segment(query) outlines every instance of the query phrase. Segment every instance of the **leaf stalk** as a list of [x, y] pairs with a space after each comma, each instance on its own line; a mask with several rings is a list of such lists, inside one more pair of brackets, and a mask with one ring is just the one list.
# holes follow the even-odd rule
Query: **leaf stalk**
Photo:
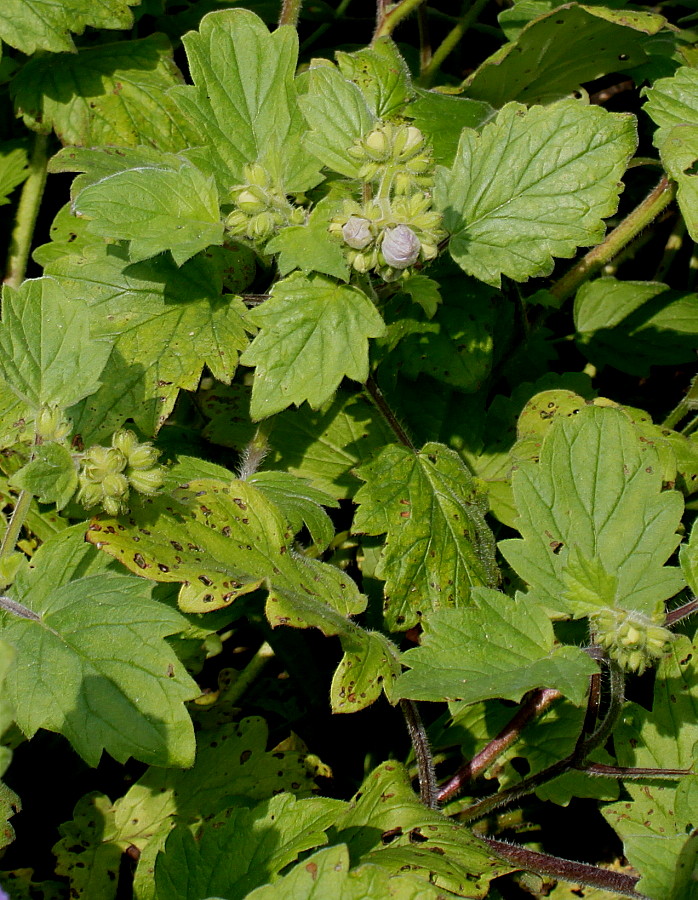
[[10, 244], [4, 283], [17, 289], [24, 279], [38, 213], [46, 182], [48, 158], [47, 150], [48, 142], [48, 135], [36, 134], [32, 154], [29, 164], [29, 174], [23, 185]]

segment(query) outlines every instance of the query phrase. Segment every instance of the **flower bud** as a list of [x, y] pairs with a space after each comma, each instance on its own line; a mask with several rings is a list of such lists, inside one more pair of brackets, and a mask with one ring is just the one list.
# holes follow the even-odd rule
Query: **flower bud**
[[264, 168], [258, 163], [253, 163], [245, 165], [243, 171], [246, 182], [250, 185], [255, 185], [264, 189], [268, 188], [270, 179], [268, 174]]
[[138, 439], [134, 432], [126, 429], [121, 429], [113, 434], [112, 439], [112, 447], [122, 453], [127, 459], [129, 464], [133, 464], [129, 458], [139, 445]]
[[105, 496], [102, 501], [102, 506], [107, 514], [115, 517], [125, 513], [128, 511], [128, 506], [120, 499], [109, 496]]
[[345, 243], [354, 249], [359, 250], [364, 249], [373, 239], [370, 230], [370, 223], [364, 218], [356, 216], [351, 216], [342, 228], [342, 233]]
[[394, 144], [394, 155], [401, 161], [405, 160], [418, 153], [423, 148], [425, 141], [423, 134], [417, 127], [413, 126], [403, 127], [399, 131]]
[[399, 225], [393, 228], [389, 228], [385, 230], [381, 246], [381, 250], [386, 263], [390, 266], [397, 269], [404, 269], [416, 262], [419, 256], [421, 245], [415, 233], [407, 225]]
[[272, 213], [268, 212], [261, 212], [248, 222], [247, 233], [251, 239], [259, 241], [264, 241], [271, 237], [274, 231], [276, 223], [275, 217]]
[[129, 480], [122, 474], [109, 474], [102, 481], [102, 488], [105, 496], [113, 497], [121, 499], [127, 499], [129, 490]]
[[384, 131], [380, 129], [375, 129], [365, 138], [364, 143], [365, 147], [374, 158], [379, 159], [384, 159], [389, 155], [390, 149], [390, 143]]
[[248, 189], [241, 191], [236, 197], [235, 202], [239, 209], [245, 213], [251, 215], [263, 212], [267, 208], [268, 204], [263, 196], [257, 196], [263, 192], [258, 188], [256, 192]]
[[162, 487], [163, 479], [162, 470], [158, 467], [145, 470], [138, 470], [127, 473], [130, 486], [140, 493], [150, 495], [155, 493]]
[[78, 502], [82, 504], [86, 509], [96, 505], [102, 501], [103, 493], [101, 484], [87, 481], [82, 481], [80, 489], [77, 498]]

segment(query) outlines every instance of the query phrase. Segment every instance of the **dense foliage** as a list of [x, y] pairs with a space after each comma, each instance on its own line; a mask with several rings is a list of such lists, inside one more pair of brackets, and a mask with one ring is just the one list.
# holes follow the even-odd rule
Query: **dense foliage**
[[4, 535], [0, 548], [0, 808], [3, 891], [11, 897], [156, 900], [358, 898], [644, 897], [653, 900], [698, 900], [698, 685], [692, 614], [698, 606], [698, 381], [698, 253], [698, 17], [687, 3], [468, 2], [301, 1], [153, 0], [4, 0], [0, 7], [0, 201], [8, 257], [0, 329], [0, 486]]

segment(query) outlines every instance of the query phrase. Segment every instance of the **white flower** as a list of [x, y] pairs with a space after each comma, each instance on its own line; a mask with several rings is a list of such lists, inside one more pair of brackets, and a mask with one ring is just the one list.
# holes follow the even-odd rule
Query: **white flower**
[[412, 229], [405, 225], [400, 225], [385, 230], [381, 246], [382, 253], [388, 266], [398, 269], [403, 269], [412, 265], [418, 259], [421, 247], [420, 241]]
[[345, 243], [353, 249], [359, 250], [363, 249], [372, 241], [372, 237], [367, 219], [352, 215], [347, 221], [342, 228], [342, 233]]

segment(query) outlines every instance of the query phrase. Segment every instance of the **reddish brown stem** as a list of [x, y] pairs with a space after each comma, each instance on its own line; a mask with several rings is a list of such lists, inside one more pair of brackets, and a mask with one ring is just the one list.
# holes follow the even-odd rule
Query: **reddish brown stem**
[[486, 769], [506, 750], [518, 739], [523, 729], [530, 720], [545, 711], [554, 701], [562, 696], [559, 691], [552, 689], [539, 689], [532, 692], [526, 701], [506, 726], [483, 749], [464, 765], [444, 784], [439, 788], [437, 796], [439, 802], [445, 802], [460, 792], [468, 781], [473, 779]]
[[481, 838], [496, 855], [522, 869], [543, 875], [604, 890], [640, 900], [649, 900], [646, 896], [634, 891], [638, 878], [621, 872], [604, 869], [595, 866], [537, 852], [517, 845], [488, 838]]
[[576, 766], [577, 769], [591, 775], [628, 779], [641, 778], [676, 779], [692, 773], [692, 769], [663, 769], [644, 767], [627, 767], [613, 766], [596, 763], [585, 765]]
[[698, 612], [698, 598], [696, 598], [683, 605], [667, 613], [665, 619], [665, 625], [669, 627], [681, 620], [697, 612]]

